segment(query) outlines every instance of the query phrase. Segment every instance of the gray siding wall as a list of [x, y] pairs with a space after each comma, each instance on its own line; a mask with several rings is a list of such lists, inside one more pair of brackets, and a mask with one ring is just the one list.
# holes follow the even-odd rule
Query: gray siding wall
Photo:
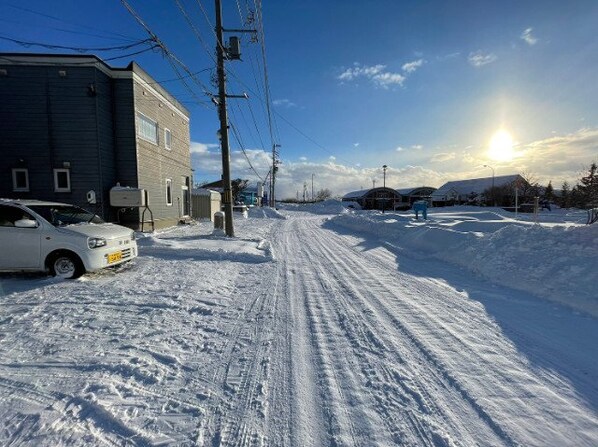
[[[143, 139], [137, 135], [137, 149], [139, 176], [139, 187], [148, 190], [149, 205], [153, 212], [157, 227], [165, 227], [176, 223], [182, 216], [182, 210], [184, 198], [182, 187], [184, 183], [184, 178], [191, 177], [190, 150], [190, 134], [188, 121], [175, 112], [167, 102], [154, 94], [151, 90], [134, 81], [134, 92], [136, 113], [141, 113], [152, 120], [158, 122], [158, 145], [154, 144]], [[166, 195], [166, 179], [172, 179], [172, 206], [167, 206]], [[166, 149], [164, 131], [168, 128], [171, 132], [171, 150]]]

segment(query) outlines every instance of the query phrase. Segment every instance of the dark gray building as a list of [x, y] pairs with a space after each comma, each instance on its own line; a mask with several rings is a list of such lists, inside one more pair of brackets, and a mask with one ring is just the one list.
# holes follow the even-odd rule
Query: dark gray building
[[[94, 55], [64, 55], [0, 53], [0, 197], [48, 200], [72, 203], [94, 211], [108, 221], [120, 221], [134, 228], [139, 228], [143, 209], [125, 209], [110, 205], [110, 189], [117, 185], [144, 190], [157, 227], [169, 226], [190, 215], [190, 189], [191, 183], [189, 113], [182, 105], [134, 62], [123, 68], [112, 68]], [[95, 196], [95, 204], [88, 203], [88, 195]]]
[[397, 191], [387, 187], [379, 187], [375, 188], [356, 191], [348, 193], [342, 197], [342, 201], [347, 202], [356, 202], [365, 210], [375, 209], [378, 210], [394, 210], [397, 203], [400, 203], [401, 197]]

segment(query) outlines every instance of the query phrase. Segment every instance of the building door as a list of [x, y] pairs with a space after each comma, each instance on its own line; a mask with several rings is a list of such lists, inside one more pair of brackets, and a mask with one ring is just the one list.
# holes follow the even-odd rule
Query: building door
[[182, 208], [181, 212], [182, 216], [187, 217], [190, 215], [190, 178], [182, 176], [182, 182], [181, 190], [182, 204]]

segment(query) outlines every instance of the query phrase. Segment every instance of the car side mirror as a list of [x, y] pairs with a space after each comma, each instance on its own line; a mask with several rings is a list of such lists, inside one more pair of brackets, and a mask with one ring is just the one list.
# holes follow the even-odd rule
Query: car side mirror
[[36, 228], [39, 226], [38, 225], [37, 221], [30, 219], [21, 219], [16, 221], [15, 220], [14, 226], [20, 228]]

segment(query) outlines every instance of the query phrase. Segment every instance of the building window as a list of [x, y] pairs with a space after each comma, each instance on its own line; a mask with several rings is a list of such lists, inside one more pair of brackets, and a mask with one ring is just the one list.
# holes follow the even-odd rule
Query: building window
[[169, 150], [171, 150], [171, 140], [172, 138], [171, 131], [165, 127], [164, 132], [165, 148]]
[[54, 169], [54, 192], [71, 192], [70, 175], [70, 169]]
[[18, 192], [28, 192], [29, 190], [28, 169], [22, 168], [16, 168], [12, 170], [13, 191]]
[[141, 114], [138, 114], [138, 136], [143, 139], [154, 144], [158, 145], [158, 124], [154, 121], [147, 117]]
[[166, 202], [167, 206], [172, 206], [172, 179], [166, 179]]

